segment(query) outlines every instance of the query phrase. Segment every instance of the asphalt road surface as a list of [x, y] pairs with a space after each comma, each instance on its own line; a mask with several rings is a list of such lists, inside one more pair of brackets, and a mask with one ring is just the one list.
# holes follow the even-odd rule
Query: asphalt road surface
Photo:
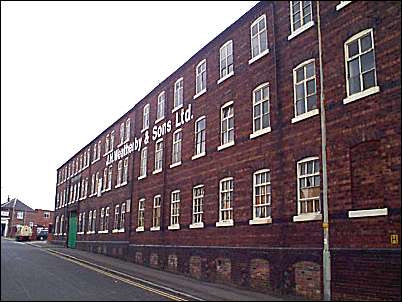
[[44, 301], [61, 301], [59, 300], [79, 301], [171, 301], [168, 297], [162, 296], [153, 292], [136, 287], [111, 277], [76, 264], [50, 254], [44, 250], [25, 244], [1, 238], [1, 301], [25, 301], [29, 300]]

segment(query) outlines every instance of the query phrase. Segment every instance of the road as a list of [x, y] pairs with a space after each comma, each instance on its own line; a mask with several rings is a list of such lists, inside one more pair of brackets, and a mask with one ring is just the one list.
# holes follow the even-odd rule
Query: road
[[17, 300], [24, 301], [30, 300], [43, 301], [86, 301], [90, 300], [95, 301], [162, 301], [175, 300], [135, 286], [99, 272], [94, 271], [90, 269], [48, 253], [44, 250], [36, 248], [27, 244], [3, 239], [2, 237], [1, 242], [1, 301]]

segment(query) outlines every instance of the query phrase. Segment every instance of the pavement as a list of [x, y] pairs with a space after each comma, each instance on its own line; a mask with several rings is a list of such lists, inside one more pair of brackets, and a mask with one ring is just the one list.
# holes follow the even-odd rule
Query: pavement
[[25, 243], [27, 244], [42, 249], [54, 254], [95, 268], [99, 270], [137, 282], [141, 284], [162, 290], [181, 297], [187, 300], [226, 301], [307, 301], [299, 297], [287, 296], [280, 297], [242, 289], [227, 285], [202, 281], [182, 275], [151, 268], [141, 265], [100, 254], [92, 253], [76, 249], [72, 249], [42, 241], [34, 241]]

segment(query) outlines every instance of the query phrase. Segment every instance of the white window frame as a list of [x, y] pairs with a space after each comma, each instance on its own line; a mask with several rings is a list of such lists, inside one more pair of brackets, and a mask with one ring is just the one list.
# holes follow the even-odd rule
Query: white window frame
[[112, 233], [117, 233], [119, 229], [120, 219], [120, 205], [118, 204], [116, 205], [115, 206], [114, 213], [114, 217]]
[[[192, 222], [189, 226], [190, 230], [192, 228], [204, 228], [203, 215], [204, 198], [205, 194], [205, 186], [203, 185], [198, 185], [193, 187], [193, 193], [192, 214]], [[202, 194], [196, 196], [196, 192], [200, 191], [201, 188], [202, 190]]]
[[109, 232], [109, 226], [110, 222], [109, 221], [110, 211], [110, 207], [106, 207], [105, 212], [104, 228], [104, 232], [107, 233]]
[[[321, 220], [322, 216], [321, 211], [310, 212], [306, 213], [301, 213], [301, 200], [302, 202], [300, 195], [300, 180], [301, 176], [300, 165], [312, 161], [318, 160], [319, 164], [321, 164], [319, 161], [319, 157], [315, 156], [313, 157], [308, 157], [301, 160], [297, 162], [296, 167], [297, 165], [297, 215], [293, 217], [293, 221], [296, 222], [308, 221], [317, 220]], [[314, 176], [313, 177], [318, 175], [320, 177], [320, 181], [321, 183], [321, 178], [320, 171], [316, 172], [311, 173], [313, 174], [305, 174], [304, 173], [303, 178]], [[322, 208], [321, 198], [320, 193], [318, 196], [320, 209]], [[312, 198], [305, 198], [308, 199], [314, 199]]]
[[[271, 215], [266, 215], [266, 217], [257, 217], [256, 214], [257, 207], [261, 208], [266, 207], [266, 211], [271, 213], [272, 209], [272, 194], [271, 187], [270, 174], [270, 170], [268, 169], [262, 169], [253, 173], [253, 219], [248, 221], [250, 225], [259, 224], [265, 224], [272, 223], [272, 219]], [[257, 206], [256, 203], [256, 191], [257, 185], [256, 181], [257, 175], [263, 174], [264, 173], [268, 173], [269, 182], [267, 179], [265, 183], [258, 184], [260, 185], [257, 186], [261, 187], [265, 186], [269, 186], [269, 190], [265, 192], [265, 194], [268, 200], [269, 201], [263, 204], [262, 203]]]
[[101, 155], [101, 147], [102, 143], [100, 139], [98, 142], [98, 147], [97, 156], [96, 160], [99, 160]]
[[16, 219], [22, 220], [23, 218], [24, 220], [24, 212], [22, 211], [17, 211], [16, 215]]
[[125, 140], [125, 124], [123, 121], [120, 125], [120, 142], [118, 146], [124, 145], [123, 144]]
[[138, 180], [145, 178], [147, 175], [147, 147], [143, 147], [141, 151], [140, 162], [140, 174], [138, 178]]
[[131, 120], [132, 119], [128, 118], [127, 119], [125, 123], [125, 138], [124, 142], [128, 142], [130, 140]]
[[143, 108], [143, 130], [142, 128], [141, 132], [147, 131], [145, 130], [149, 129], [150, 119], [150, 104], [146, 104]]
[[[233, 177], [226, 177], [228, 178], [221, 179], [219, 183], [219, 219], [217, 223], [216, 221], [216, 227], [233, 226], [234, 224], [234, 219], [233, 217], [234, 213], [233, 209], [234, 195], [234, 181]], [[230, 201], [230, 206], [227, 208], [222, 208], [222, 195], [224, 194], [228, 194], [228, 193], [232, 195], [232, 199]], [[222, 190], [222, 186], [224, 182], [228, 182], [231, 181], [232, 183], [232, 190], [228, 190], [224, 191]], [[224, 212], [228, 212], [231, 218], [227, 219], [223, 219], [222, 214], [223, 216]]]
[[128, 159], [130, 158], [126, 157], [123, 161], [123, 170], [122, 181], [121, 185], [126, 185], [128, 182]]
[[105, 138], [105, 147], [104, 154], [103, 156], [107, 155], [109, 152], [110, 138], [110, 134], [107, 134]]
[[123, 160], [119, 160], [118, 162], [117, 169], [117, 177], [116, 184], [115, 188], [117, 188], [121, 186], [122, 184], [122, 176], [123, 164]]
[[[234, 103], [233, 101], [229, 101], [222, 106], [221, 107], [220, 132], [220, 141], [221, 145], [216, 149], [219, 151], [226, 148], [234, 145], [235, 143], [235, 136], [234, 111]], [[230, 130], [233, 130], [233, 140], [225, 143], [223, 140], [223, 134], [224, 134], [222, 126], [224, 122], [227, 123], [227, 128], [226, 132], [230, 133]], [[227, 117], [224, 120], [223, 113], [224, 109], [231, 106], [232, 106], [232, 115]], [[229, 122], [230, 118], [233, 118], [233, 128], [229, 129]]]
[[122, 203], [120, 213], [119, 228], [119, 232], [124, 232], [125, 230], [125, 218], [126, 208], [126, 204], [124, 203]]
[[180, 194], [180, 190], [175, 190], [171, 192], [170, 220], [170, 225], [168, 226], [168, 230], [175, 230], [180, 229], [180, 203], [181, 199]]
[[[207, 66], [206, 59], [204, 59], [197, 64], [196, 69], [196, 81], [195, 85], [196, 87], [195, 93], [196, 92], [193, 98], [194, 99], [198, 98], [200, 96], [206, 92], [207, 90], [206, 86], [207, 82]], [[201, 89], [199, 89], [199, 88], [199, 83], [201, 87]], [[202, 66], [205, 65], [205, 66], [202, 70]]]
[[[230, 40], [221, 46], [221, 47], [219, 51], [219, 70], [220, 78], [217, 82], [217, 84], [219, 84], [234, 75], [234, 49], [233, 42], [234, 41]], [[232, 65], [228, 65], [228, 57], [231, 55], [228, 55], [228, 46], [231, 45], [232, 53], [231, 52], [232, 58]], [[222, 50], [226, 48], [226, 55], [223, 59], [222, 54]], [[222, 69], [222, 61], [224, 61], [225, 65], [224, 69]], [[225, 75], [222, 71], [222, 70], [227, 70]], [[232, 66], [231, 71], [229, 71], [229, 67]]]
[[[300, 8], [300, 12], [301, 16], [300, 19], [302, 23], [301, 27], [295, 30], [294, 28], [293, 19], [293, 2], [295, 1], [290, 1], [290, 17], [291, 33], [288, 37], [288, 40], [290, 40], [297, 36], [303, 32], [314, 26], [314, 21], [313, 8], [312, 1], [309, 1], [311, 6], [311, 20], [306, 23], [303, 24], [304, 15], [303, 14], [303, 7]], [[302, 2], [303, 2], [304, 1], [299, 1]]]
[[[183, 107], [184, 101], [184, 81], [183, 77], [181, 77], [175, 82], [174, 87], [174, 109], [173, 107], [172, 113]], [[180, 84], [181, 82], [181, 86]]]
[[[293, 69], [293, 90], [294, 100], [293, 98], [294, 104], [294, 118], [292, 118], [291, 123], [295, 123], [306, 119], [319, 114], [318, 103], [318, 98], [316, 78], [316, 72], [315, 59], [314, 58], [305, 61], [301, 63]], [[297, 115], [297, 96], [296, 89], [297, 91], [296, 85], [302, 83], [303, 83], [303, 88], [305, 92], [305, 96], [304, 101], [306, 111], [304, 113]], [[308, 96], [311, 96], [315, 94], [316, 98], [316, 108], [308, 111], [307, 106], [307, 102]], [[314, 76], [306, 78], [306, 66], [311, 63], [314, 63]], [[314, 94], [307, 95], [307, 82], [313, 80], [314, 80], [315, 90]], [[297, 82], [297, 71], [303, 67], [304, 76], [305, 78], [301, 82]]]
[[153, 174], [156, 174], [162, 171], [163, 167], [163, 153], [164, 145], [163, 138], [159, 138], [155, 143], [155, 148], [154, 165], [154, 169]]
[[90, 234], [93, 232], [91, 231], [92, 225], [92, 211], [93, 210], [89, 211], [88, 218], [88, 222], [86, 234]]
[[[259, 59], [269, 53], [268, 42], [267, 26], [267, 22], [266, 15], [264, 14], [259, 17], [251, 24], [250, 29], [250, 40], [251, 58], [248, 63], [251, 64]], [[261, 44], [260, 35], [265, 33], [265, 37], [266, 45], [265, 44], [266, 49], [261, 51]], [[258, 44], [258, 52], [257, 54], [253, 54], [253, 39], [254, 39], [257, 38]], [[262, 20], [266, 21], [265, 22], [265, 27], [261, 32], [259, 29], [259, 22]], [[255, 26], [257, 26], [257, 32], [253, 37], [252, 29]]]
[[336, 9], [337, 11], [343, 8], [349, 4], [353, 2], [351, 1], [339, 1], [339, 4], [336, 5]]
[[91, 232], [93, 235], [96, 231], [96, 223], [97, 213], [96, 208], [94, 211], [93, 209], [92, 218], [92, 225]]
[[141, 198], [138, 202], [138, 210], [137, 221], [137, 225], [136, 232], [140, 232], [144, 231], [145, 221], [145, 198]]
[[[346, 90], [346, 97], [343, 101], [344, 104], [346, 104], [368, 96], [379, 92], [380, 90], [378, 83], [377, 72], [375, 51], [374, 36], [374, 32], [373, 28], [369, 28], [356, 34], [351, 37], [344, 43], [345, 63]], [[374, 78], [375, 86], [369, 88], [353, 94], [350, 94], [349, 82], [348, 77], [348, 62], [350, 59], [348, 58], [349, 54], [348, 44], [355, 41], [359, 40], [358, 44], [359, 50], [359, 53], [352, 58], [359, 58], [359, 65], [360, 71], [359, 73], [361, 88], [363, 88], [363, 82], [361, 68], [361, 62], [360, 58], [361, 58], [363, 54], [367, 53], [372, 49], [374, 58]], [[370, 50], [367, 50], [363, 53], [360, 50], [361, 49], [360, 38], [368, 34], [370, 33], [371, 37], [372, 47]]]
[[165, 91], [163, 91], [158, 95], [157, 108], [157, 118], [155, 122], [155, 124], [164, 119], [165, 115], [166, 98], [166, 94]]
[[[180, 128], [173, 132], [172, 139], [172, 164], [170, 165], [170, 169], [171, 168], [181, 165], [182, 161], [181, 162], [182, 154], [182, 145], [183, 133], [181, 128]], [[176, 135], [178, 135], [179, 139], [176, 139]]]
[[105, 225], [105, 220], [104, 222], [105, 214], [105, 208], [103, 207], [101, 208], [100, 217], [100, 224], [99, 228], [98, 233], [102, 233], [104, 231]]
[[[152, 222], [152, 226], [150, 229], [150, 231], [158, 231], [160, 230], [161, 220], [161, 204], [162, 202], [161, 195], [155, 195], [153, 201]], [[159, 200], [159, 202], [158, 203], [155, 201]], [[158, 224], [155, 223], [158, 222]]]
[[[250, 139], [254, 138], [267, 133], [271, 132], [271, 124], [270, 95], [270, 91], [269, 89], [270, 87], [268, 82], [267, 82], [260, 85], [256, 88], [253, 91], [252, 101], [253, 115], [252, 125], [253, 131], [250, 135]], [[263, 115], [264, 117], [263, 108], [263, 103], [268, 102], [268, 121], [269, 126], [264, 128], [262, 128], [263, 124]], [[256, 118], [255, 113], [255, 107], [257, 106], [261, 106], [261, 115], [259, 116], [260, 120], [260, 127], [262, 127], [258, 130], [255, 129], [255, 124], [254, 122]], [[256, 95], [258, 91], [261, 91], [262, 96], [260, 101], [256, 102]], [[268, 95], [266, 99], [263, 98], [263, 93], [264, 88], [268, 88]]]
[[112, 186], [112, 179], [113, 171], [113, 167], [114, 166], [110, 165], [108, 167], [108, 178], [106, 190], [107, 191], [111, 190]]
[[[194, 126], [194, 156], [192, 156], [192, 160], [199, 158], [206, 155], [206, 116], [201, 116], [195, 121]], [[205, 126], [203, 130], [199, 131], [199, 128], [197, 127], [199, 122], [200, 122], [204, 119], [205, 121]], [[201, 148], [199, 149], [204, 150], [201, 152], [197, 152], [198, 148], [197, 145], [201, 145]], [[199, 144], [198, 141], [199, 134], [201, 137], [201, 141]], [[202, 132], [204, 132], [204, 140], [202, 140]]]

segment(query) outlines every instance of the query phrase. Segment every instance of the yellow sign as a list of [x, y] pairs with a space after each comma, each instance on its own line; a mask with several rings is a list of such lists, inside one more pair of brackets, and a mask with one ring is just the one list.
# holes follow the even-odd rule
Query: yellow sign
[[399, 243], [399, 238], [398, 234], [391, 234], [390, 236], [390, 240], [391, 244], [396, 245]]

